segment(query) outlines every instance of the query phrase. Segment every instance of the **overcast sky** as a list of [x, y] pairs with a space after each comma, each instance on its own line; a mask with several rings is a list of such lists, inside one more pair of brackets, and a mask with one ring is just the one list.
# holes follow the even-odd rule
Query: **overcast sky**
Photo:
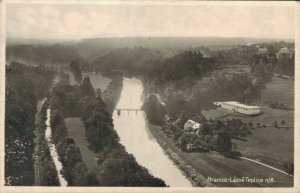
[[183, 6], [169, 5], [95, 5], [33, 5], [9, 4], [7, 7], [7, 37], [12, 38], [40, 38], [63, 39], [78, 39], [94, 37], [116, 37], [139, 36], [207, 36], [230, 37], [281, 38], [294, 38], [294, 8], [285, 6], [237, 6], [203, 5], [187, 5]]

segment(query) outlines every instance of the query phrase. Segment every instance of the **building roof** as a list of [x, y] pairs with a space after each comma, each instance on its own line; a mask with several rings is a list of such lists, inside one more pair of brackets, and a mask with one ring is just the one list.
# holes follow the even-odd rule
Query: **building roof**
[[267, 53], [268, 49], [266, 48], [259, 48], [257, 53], [259, 54], [263, 54]]
[[185, 126], [189, 126], [193, 128], [193, 129], [197, 129], [200, 128], [201, 124], [190, 119], [185, 123]]
[[231, 105], [240, 107], [249, 109], [260, 108], [259, 106], [251, 106], [239, 103], [240, 102], [232, 101], [228, 101], [226, 102], [220, 102], [218, 103], [222, 103]]
[[282, 48], [281, 48], [278, 53], [279, 54], [288, 54], [292, 52], [286, 47]]

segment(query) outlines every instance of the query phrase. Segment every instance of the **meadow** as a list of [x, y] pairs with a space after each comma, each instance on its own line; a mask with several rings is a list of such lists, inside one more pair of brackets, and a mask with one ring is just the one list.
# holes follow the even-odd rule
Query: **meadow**
[[74, 139], [76, 141], [75, 142], [80, 149], [81, 154], [84, 162], [87, 166], [89, 171], [95, 171], [95, 170], [97, 167], [97, 161], [96, 163], [97, 154], [92, 151], [89, 149], [88, 148], [88, 142], [85, 137], [85, 129], [83, 123], [80, 118], [67, 118], [66, 117], [65, 122], [67, 129], [68, 135]]
[[[294, 108], [294, 84], [293, 80], [288, 80], [277, 77], [273, 77], [271, 82], [266, 85], [266, 89], [262, 90], [261, 99], [255, 102], [256, 105], [261, 106], [262, 114], [254, 117], [241, 115], [242, 114], [229, 114], [225, 110], [216, 108], [209, 111], [203, 111], [204, 116], [207, 118], [222, 118], [224, 119], [239, 118], [246, 123], [250, 122], [255, 126], [255, 130], [253, 130], [251, 135], [248, 136], [246, 141], [236, 140], [234, 139], [231, 141], [237, 145], [237, 150], [241, 152], [244, 156], [254, 158], [268, 163], [278, 167], [282, 167], [282, 164], [288, 162], [293, 162], [294, 156], [294, 110], [288, 110], [272, 108], [266, 106], [269, 101], [278, 101], [276, 102], [281, 103], [290, 108]], [[275, 121], [278, 123], [279, 128], [273, 126]], [[283, 120], [285, 124], [281, 124]], [[264, 124], [267, 127], [263, 127]], [[257, 125], [259, 122], [260, 126]], [[287, 128], [280, 128], [285, 127]]]

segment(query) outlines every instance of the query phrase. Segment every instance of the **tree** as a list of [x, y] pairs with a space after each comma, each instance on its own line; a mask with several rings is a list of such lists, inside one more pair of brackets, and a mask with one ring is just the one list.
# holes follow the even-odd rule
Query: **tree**
[[227, 132], [223, 131], [218, 134], [217, 143], [217, 151], [222, 152], [230, 152], [232, 147], [231, 138], [229, 134]]
[[82, 99], [85, 96], [92, 98], [95, 98], [95, 93], [94, 88], [93, 88], [89, 77], [85, 77], [81, 85], [80, 86], [80, 95]]
[[209, 123], [203, 123], [200, 128], [199, 135], [207, 135], [211, 134], [211, 129], [209, 125], [207, 124]]
[[96, 91], [96, 97], [101, 98], [102, 98], [102, 91], [99, 87]]
[[150, 94], [144, 103], [142, 108], [145, 110], [147, 117], [151, 123], [160, 125], [161, 124], [162, 124], [164, 116], [165, 116], [165, 107], [159, 100], [157, 95], [155, 94]]
[[80, 82], [82, 79], [82, 75], [81, 73], [79, 61], [73, 60], [72, 60], [70, 64], [70, 69], [74, 76], [75, 81], [76, 81]]
[[85, 184], [87, 186], [99, 186], [99, 182], [95, 173], [93, 172], [89, 172], [85, 177], [84, 185]]

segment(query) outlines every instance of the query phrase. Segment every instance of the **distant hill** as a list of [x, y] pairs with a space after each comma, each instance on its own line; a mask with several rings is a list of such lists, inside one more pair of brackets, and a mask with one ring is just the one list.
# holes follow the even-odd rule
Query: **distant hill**
[[[236, 46], [241, 45], [257, 43], [265, 42], [282, 41], [279, 39], [255, 38], [233, 38], [211, 37], [121, 37], [119, 38], [90, 38], [81, 40], [77, 43], [77, 47], [80, 53], [85, 56], [91, 55], [95, 55], [99, 56], [105, 54], [109, 50], [117, 48], [125, 48], [144, 47], [153, 48], [160, 51], [166, 57], [170, 57], [183, 51], [187, 49], [193, 49], [201, 47], [209, 47], [210, 50], [228, 49]], [[200, 50], [206, 55], [210, 55], [203, 52], [205, 50]], [[293, 41], [291, 40], [283, 40], [286, 41]]]
[[[140, 47], [138, 46], [147, 47], [167, 48], [176, 47], [184, 48], [189, 47], [207, 46], [228, 45], [238, 45], [252, 43], [269, 42], [276, 41], [280, 41], [280, 39], [255, 38], [233, 38], [211, 37], [124, 37], [120, 38], [94, 38], [84, 39], [78, 43], [79, 47], [81, 46], [86, 47], [109, 47], [113, 48], [120, 47]], [[284, 40], [287, 41], [292, 41], [290, 40]]]
[[6, 41], [6, 46], [23, 45], [45, 45], [62, 44], [67, 45], [71, 44], [75, 44], [77, 42], [74, 40], [66, 40], [48, 39], [32, 39], [14, 38], [7, 38]]

